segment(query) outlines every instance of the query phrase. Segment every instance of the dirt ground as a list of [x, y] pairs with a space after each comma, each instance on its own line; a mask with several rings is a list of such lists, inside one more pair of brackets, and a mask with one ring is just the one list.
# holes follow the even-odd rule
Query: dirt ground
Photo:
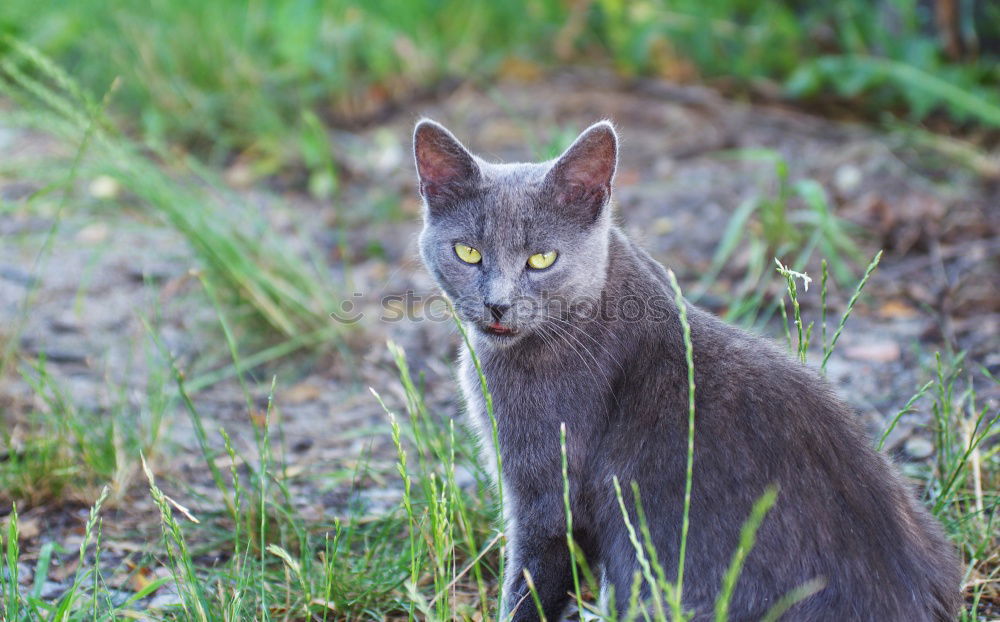
[[[347, 339], [353, 357], [299, 355], [284, 363], [255, 370], [254, 398], [264, 400], [273, 373], [278, 373], [277, 411], [297, 502], [306, 517], [327, 518], [345, 513], [348, 500], [360, 501], [371, 514], [395, 504], [398, 493], [387, 417], [366, 389], [371, 385], [395, 405], [403, 396], [385, 342], [388, 338], [404, 346], [412, 366], [425, 376], [428, 404], [444, 418], [461, 414], [451, 364], [459, 339], [449, 321], [380, 322], [380, 301], [385, 295], [435, 291], [416, 254], [419, 213], [409, 148], [411, 125], [423, 114], [445, 123], [473, 150], [489, 158], [516, 160], [602, 117], [614, 120], [623, 139], [616, 197], [618, 220], [692, 291], [708, 268], [728, 219], [743, 201], [777, 191], [772, 164], [732, 156], [732, 150], [774, 150], [789, 165], [789, 180], [813, 179], [824, 186], [839, 217], [856, 226], [852, 237], [867, 258], [884, 248], [885, 253], [829, 364], [829, 377], [874, 435], [931, 374], [935, 351], [966, 351], [965, 368], [1000, 371], [1000, 176], [974, 169], [904, 135], [813, 117], [798, 111], [730, 102], [707, 90], [655, 82], [628, 82], [567, 72], [532, 83], [505, 82], [488, 89], [468, 85], [412, 107], [368, 128], [331, 133], [343, 185], [333, 204], [312, 200], [281, 179], [246, 185], [238, 161], [224, 175], [294, 245], [297, 232], [309, 232], [329, 263], [331, 291], [347, 292], [366, 316]], [[0, 212], [0, 334], [18, 323], [25, 294], [37, 285], [18, 345], [25, 355], [46, 355], [49, 369], [76, 403], [100, 412], [123, 399], [141, 410], [150, 373], [146, 355], [152, 347], [141, 317], [153, 317], [165, 343], [186, 367], [225, 359], [212, 312], [187, 272], [197, 265], [181, 236], [141, 209], [101, 200], [101, 188], [88, 179], [66, 211], [48, 258], [33, 272], [34, 258], [55, 214], [44, 210]], [[217, 508], [215, 492], [182, 409], [171, 410], [155, 465], [165, 489], [197, 512]], [[154, 541], [159, 531], [143, 480], [136, 473], [131, 486], [118, 491], [112, 514], [128, 520], [105, 520], [104, 545], [109, 565]], [[229, 378], [193, 395], [208, 430], [224, 426], [247, 455], [253, 455], [253, 430], [239, 385]], [[28, 562], [45, 540], [56, 539], [72, 552], [87, 511], [70, 501], [27, 509], [23, 518], [38, 529], [24, 542]], [[928, 403], [922, 401], [891, 435], [887, 448], [901, 461], [919, 461], [929, 456]], [[748, 265], [747, 249], [739, 247], [702, 303], [720, 314], [726, 310], [726, 293], [738, 285]], [[58, 154], [63, 147], [37, 134], [0, 128], [0, 152]], [[14, 417], [40, 402], [23, 379], [14, 374], [0, 380], [0, 405]], [[0, 195], [15, 202], [37, 188], [23, 180], [0, 178]], [[331, 473], [350, 473], [370, 449], [370, 475], [353, 491], [350, 477], [326, 477]], [[852, 290], [834, 285], [831, 294], [832, 318], [839, 318]], [[812, 288], [802, 301], [807, 320], [818, 317], [818, 292]], [[1000, 401], [996, 386], [975, 380], [983, 404]], [[818, 255], [806, 270], [818, 280]], [[765, 329], [777, 338], [780, 326], [774, 319]], [[770, 293], [783, 289], [776, 275]], [[341, 303], [331, 295], [331, 312]], [[60, 589], [57, 573], [50, 591]]]

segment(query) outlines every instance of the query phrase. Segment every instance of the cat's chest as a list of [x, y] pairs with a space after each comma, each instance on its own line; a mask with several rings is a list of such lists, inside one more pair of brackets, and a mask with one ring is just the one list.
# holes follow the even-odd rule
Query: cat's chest
[[[500, 428], [546, 427], [603, 414], [606, 410], [611, 389], [609, 381], [602, 376], [569, 366], [550, 365], [543, 361], [533, 364], [520, 360], [510, 360], [501, 353], [485, 353], [480, 360], [480, 366], [489, 394], [494, 415]], [[460, 369], [460, 382], [470, 415], [481, 432], [490, 432], [490, 423], [481, 375], [467, 352], [462, 354]]]

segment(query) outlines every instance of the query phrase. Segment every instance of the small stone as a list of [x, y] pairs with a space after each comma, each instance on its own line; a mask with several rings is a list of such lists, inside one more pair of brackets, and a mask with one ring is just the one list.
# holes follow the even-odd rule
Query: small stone
[[845, 356], [852, 359], [883, 363], [895, 361], [900, 358], [901, 352], [899, 345], [895, 341], [885, 340], [880, 341], [872, 341], [845, 347], [844, 352]]
[[56, 317], [51, 319], [50, 324], [54, 331], [62, 333], [77, 333], [82, 331], [83, 327], [80, 319], [74, 310], [70, 309], [62, 312]]
[[86, 244], [98, 244], [103, 242], [107, 239], [110, 230], [107, 224], [103, 222], [96, 222], [88, 225], [79, 230], [74, 238], [80, 242]]
[[37, 280], [25, 271], [13, 266], [0, 266], [0, 278], [25, 287], [33, 287], [37, 285]]
[[39, 351], [40, 354], [44, 353], [47, 361], [54, 363], [61, 363], [65, 364], [74, 363], [87, 363], [87, 355], [85, 351], [67, 348], [55, 347]]
[[5, 126], [0, 126], [0, 149], [8, 149], [15, 144], [15, 139], [17, 138], [17, 134], [13, 128]]
[[155, 596], [148, 602], [148, 609], [163, 609], [180, 606], [183, 602], [180, 596], [172, 585], [167, 585], [159, 589]]
[[116, 589], [111, 589], [107, 591], [107, 596], [115, 607], [122, 607], [132, 597], [132, 593]]
[[19, 561], [17, 565], [18, 569], [18, 578], [20, 583], [26, 585], [31, 584], [33, 577], [33, 572], [31, 568], [26, 564]]
[[903, 448], [905, 453], [911, 458], [915, 460], [924, 460], [932, 456], [935, 450], [934, 444], [929, 440], [925, 438], [917, 436], [913, 436], [906, 441]]
[[61, 596], [66, 590], [68, 586], [52, 581], [45, 581], [42, 586], [40, 593], [41, 600], [52, 600]]
[[665, 235], [673, 231], [675, 227], [673, 220], [667, 217], [661, 217], [653, 221], [651, 228], [652, 235]]
[[159, 283], [167, 280], [177, 273], [176, 267], [166, 262], [144, 261], [127, 266], [126, 270], [129, 277], [134, 281], [141, 282]]
[[245, 161], [239, 160], [225, 170], [223, 175], [226, 182], [231, 186], [238, 189], [244, 189], [252, 185], [255, 180], [254, 172], [251, 166]]
[[837, 169], [834, 176], [834, 185], [839, 193], [843, 195], [849, 194], [856, 190], [860, 184], [862, 179], [862, 173], [858, 167], [850, 164], [846, 164]]
[[89, 192], [94, 198], [107, 200], [115, 198], [121, 193], [121, 184], [115, 179], [106, 175], [102, 175], [95, 178], [91, 183], [89, 187]]
[[297, 441], [293, 444], [291, 448], [294, 453], [303, 453], [309, 450], [314, 444], [314, 440], [309, 438], [301, 439]]

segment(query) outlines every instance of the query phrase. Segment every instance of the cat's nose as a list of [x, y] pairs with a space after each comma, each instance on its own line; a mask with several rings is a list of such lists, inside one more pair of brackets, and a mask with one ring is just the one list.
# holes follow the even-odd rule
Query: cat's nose
[[510, 304], [498, 304], [486, 302], [485, 305], [490, 312], [495, 322], [499, 322], [503, 316], [510, 308]]

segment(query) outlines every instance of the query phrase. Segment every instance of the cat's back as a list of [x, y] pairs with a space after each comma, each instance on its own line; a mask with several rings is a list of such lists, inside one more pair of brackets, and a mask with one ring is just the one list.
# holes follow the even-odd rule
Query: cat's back
[[[692, 563], [692, 571], [719, 578], [737, 542], [736, 537], [755, 500], [771, 485], [779, 486], [779, 500], [762, 527], [734, 599], [752, 611], [754, 599], [769, 591], [784, 593], [812, 577], [823, 577], [828, 586], [796, 609], [798, 619], [899, 619], [907, 611], [910, 620], [948, 620], [957, 609], [960, 575], [953, 549], [885, 456], [876, 452], [854, 415], [822, 376], [769, 341], [730, 325], [690, 304], [687, 310], [692, 335], [695, 372], [695, 458], [692, 525], [716, 525], [713, 533], [692, 528], [693, 550], [716, 552]], [[683, 442], [688, 423], [687, 368], [677, 308], [635, 324], [624, 330], [630, 345], [628, 391], [637, 395], [625, 417], [636, 417], [636, 438], [661, 437], [661, 450], [675, 455], [666, 461], [652, 452], [635, 476], [651, 488], [657, 485], [650, 465], [663, 464], [673, 470], [686, 452]], [[620, 295], [645, 295], [647, 299], [663, 297], [668, 308], [674, 296], [665, 270], [621, 233], [614, 241], [617, 269], [622, 271]], [[712, 602], [717, 583], [706, 580], [702, 599]]]

